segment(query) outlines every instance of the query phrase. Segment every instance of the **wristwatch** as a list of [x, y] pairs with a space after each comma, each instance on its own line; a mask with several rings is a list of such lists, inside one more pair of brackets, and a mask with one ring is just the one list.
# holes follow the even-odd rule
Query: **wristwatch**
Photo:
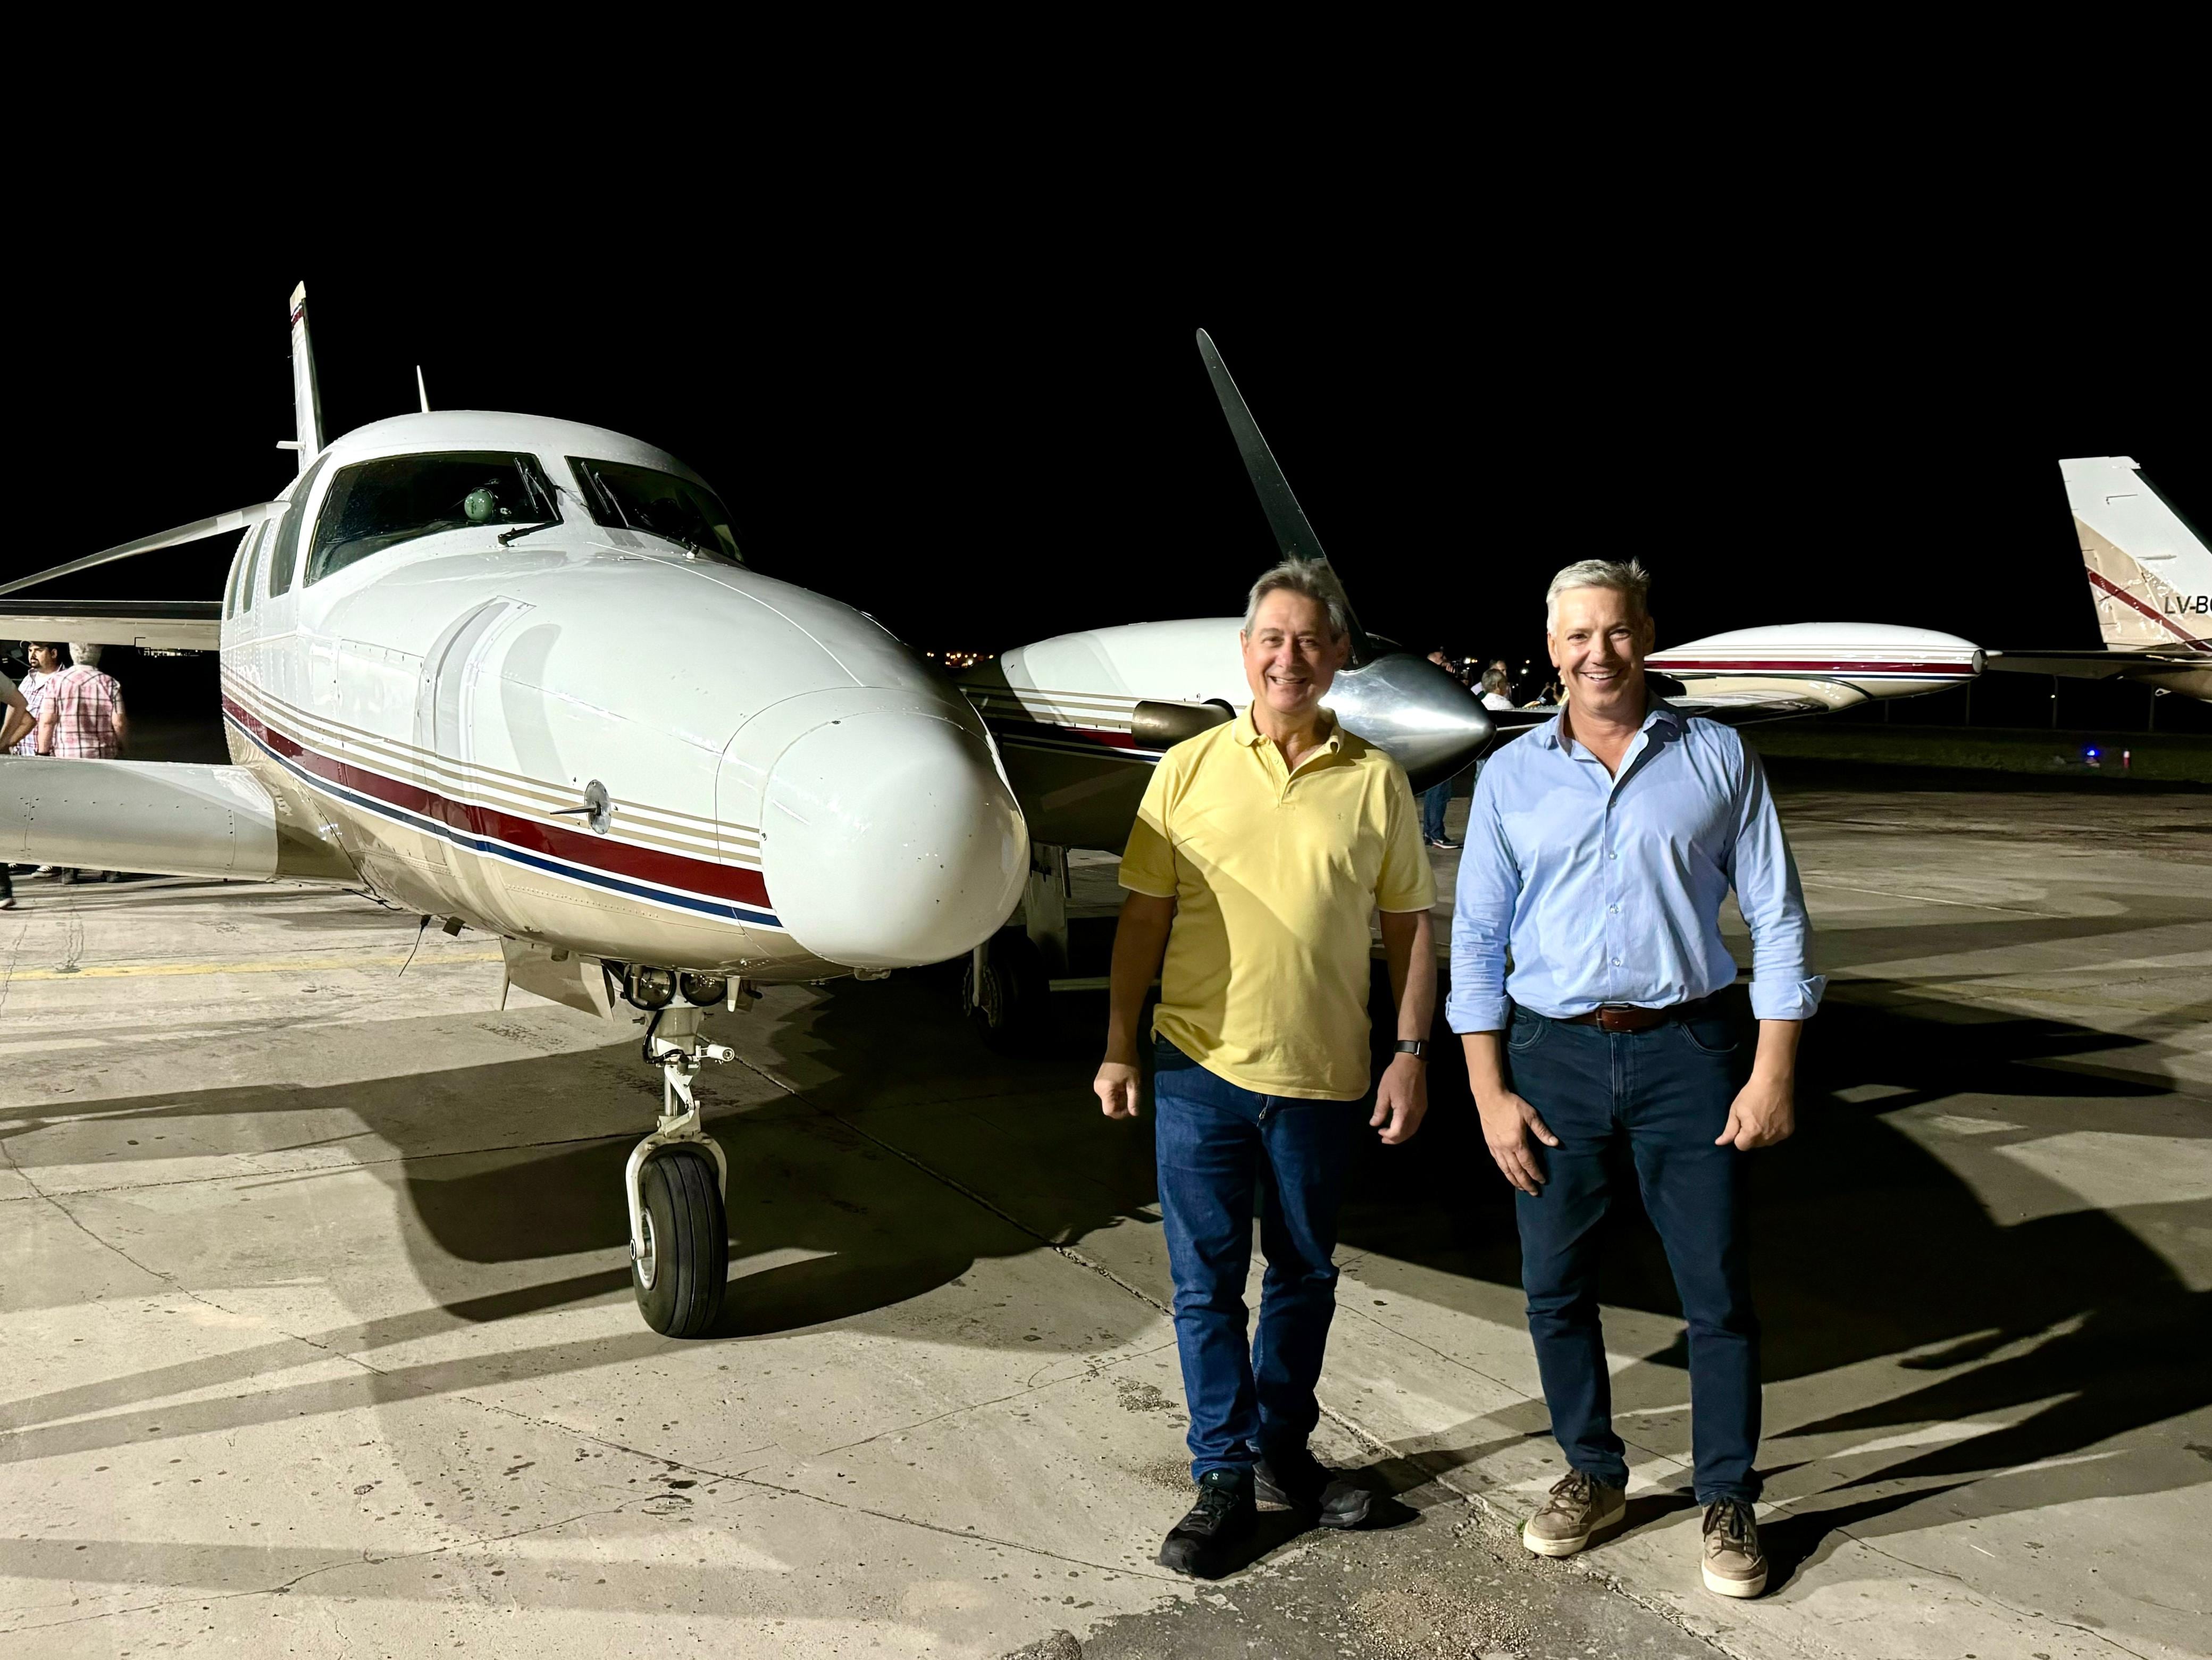
[[1425, 1061], [1428, 1045], [1425, 1040], [1401, 1039], [1396, 1041], [1394, 1046], [1395, 1053], [1411, 1055], [1418, 1060]]

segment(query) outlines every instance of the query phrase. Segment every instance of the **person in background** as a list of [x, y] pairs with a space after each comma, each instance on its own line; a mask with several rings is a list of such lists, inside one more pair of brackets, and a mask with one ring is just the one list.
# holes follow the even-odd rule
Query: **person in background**
[[1487, 708], [1511, 710], [1515, 706], [1510, 698], [1509, 678], [1501, 665], [1494, 663], [1484, 672], [1480, 690], [1480, 702]]
[[27, 642], [23, 649], [31, 671], [18, 684], [26, 700], [32, 722], [19, 742], [5, 747], [10, 752], [26, 756], [36, 755], [36, 721], [42, 708], [46, 684], [58, 675], [65, 666], [65, 646], [46, 642]]
[[[1455, 779], [1447, 777], [1423, 792], [1421, 796], [1422, 837], [1430, 847], [1447, 850], [1457, 848], [1461, 844], [1449, 839], [1446, 832], [1445, 816]], [[1428, 654], [1428, 660], [1449, 673], [1453, 668], [1448, 655], [1439, 648]]]
[[71, 667], [51, 677], [43, 688], [42, 707], [38, 720], [36, 752], [40, 755], [79, 758], [114, 758], [120, 756], [128, 740], [127, 716], [119, 683], [99, 669], [102, 648], [95, 644], [71, 643], [69, 648]]
[[[128, 739], [128, 724], [120, 686], [115, 679], [98, 669], [102, 650], [97, 644], [71, 643], [69, 648], [72, 666], [46, 681], [37, 729], [36, 753], [72, 758], [114, 758], [121, 755]], [[117, 873], [65, 868], [58, 877], [65, 884], [115, 877]]]
[[[0, 750], [9, 748], [22, 732], [28, 729], [31, 718], [27, 700], [12, 679], [0, 673]], [[15, 905], [10, 873], [4, 861], [0, 861], [0, 909], [11, 909]]]

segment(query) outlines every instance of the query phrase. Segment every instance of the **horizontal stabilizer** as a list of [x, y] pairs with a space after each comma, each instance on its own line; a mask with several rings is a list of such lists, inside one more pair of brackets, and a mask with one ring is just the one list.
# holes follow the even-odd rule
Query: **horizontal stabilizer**
[[0, 756], [0, 854], [11, 862], [231, 879], [264, 880], [278, 873], [279, 839], [276, 805], [267, 790], [243, 767], [198, 764]]
[[0, 625], [8, 637], [36, 641], [120, 645], [167, 650], [216, 651], [220, 646], [221, 602], [191, 600], [137, 602], [0, 600]]
[[177, 546], [217, 535], [247, 529], [283, 511], [284, 503], [266, 502], [222, 514], [121, 544], [0, 585], [1, 597], [125, 557]]

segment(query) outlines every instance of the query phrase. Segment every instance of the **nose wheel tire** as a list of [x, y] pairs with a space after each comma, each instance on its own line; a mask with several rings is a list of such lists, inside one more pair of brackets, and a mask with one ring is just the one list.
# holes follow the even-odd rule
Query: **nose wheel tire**
[[701, 1147], [677, 1144], [657, 1149], [639, 1171], [643, 1255], [633, 1262], [633, 1285], [639, 1307], [648, 1326], [664, 1335], [687, 1339], [708, 1335], [716, 1323], [723, 1300], [728, 1273], [728, 1246], [726, 1213], [713, 1156]]
[[997, 1054], [1013, 1055], [1030, 1053], [1043, 1046], [1051, 1028], [1050, 990], [1042, 956], [1025, 933], [1006, 929], [988, 941], [980, 985], [972, 958], [963, 976], [963, 1002], [970, 1022], [985, 1045]]

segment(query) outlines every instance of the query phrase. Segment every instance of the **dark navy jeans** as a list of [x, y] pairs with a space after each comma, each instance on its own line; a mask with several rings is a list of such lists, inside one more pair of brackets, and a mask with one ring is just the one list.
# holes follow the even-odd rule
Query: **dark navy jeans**
[[1620, 1143], [1632, 1163], [1645, 1208], [1660, 1235], [1687, 1322], [1696, 1498], [1701, 1505], [1725, 1497], [1755, 1501], [1761, 1486], [1753, 1466], [1760, 1426], [1758, 1327], [1749, 1298], [1743, 1235], [1742, 1152], [1717, 1145], [1739, 1080], [1736, 1028], [1725, 1017], [1671, 1022], [1643, 1034], [1612, 1034], [1515, 1010], [1506, 1044], [1512, 1085], [1562, 1142], [1559, 1149], [1535, 1146], [1548, 1177], [1538, 1197], [1516, 1193], [1528, 1316], [1554, 1433], [1571, 1467], [1619, 1487], [1627, 1484], [1624, 1444], [1612, 1429], [1610, 1388], [1595, 1290], [1599, 1238]]
[[[1337, 1272], [1332, 1261], [1340, 1198], [1358, 1104], [1260, 1095], [1217, 1077], [1162, 1039], [1156, 1043], [1154, 1089], [1159, 1200], [1175, 1288], [1173, 1315], [1190, 1422], [1188, 1438], [1194, 1481], [1219, 1468], [1249, 1470], [1257, 1458], [1303, 1449], [1320, 1415], [1315, 1392], [1334, 1310]], [[1266, 1262], [1256, 1340], [1248, 1346], [1246, 1300], [1255, 1196], [1261, 1195], [1261, 1242]]]
[[1425, 840], [1432, 842], [1445, 839], [1445, 816], [1455, 780], [1447, 779], [1422, 793], [1421, 802], [1423, 833]]

